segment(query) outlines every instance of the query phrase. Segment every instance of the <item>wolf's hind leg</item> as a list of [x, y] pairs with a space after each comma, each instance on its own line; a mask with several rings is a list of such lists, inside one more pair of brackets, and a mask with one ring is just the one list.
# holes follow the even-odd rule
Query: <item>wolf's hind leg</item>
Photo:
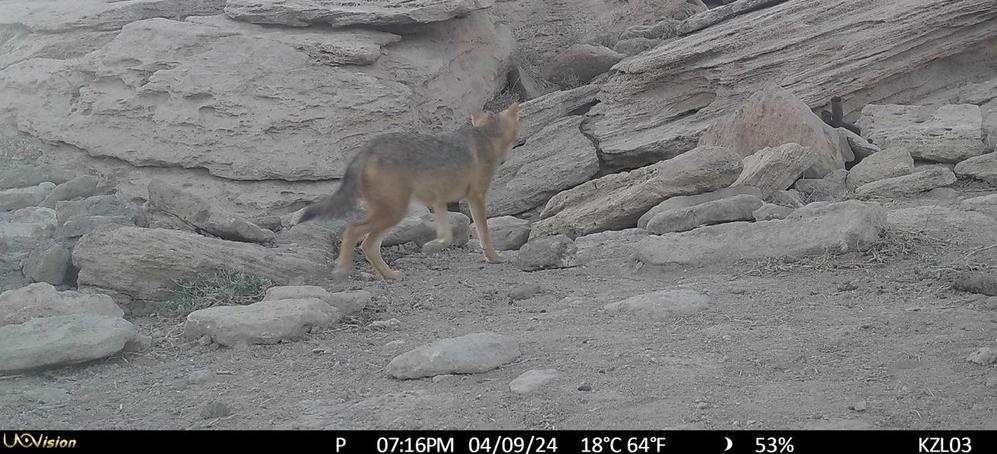
[[423, 252], [427, 254], [437, 253], [441, 251], [452, 244], [453, 240], [453, 234], [450, 226], [447, 208], [447, 204], [443, 202], [435, 202], [432, 207], [436, 226], [436, 239], [426, 243], [422, 248]]

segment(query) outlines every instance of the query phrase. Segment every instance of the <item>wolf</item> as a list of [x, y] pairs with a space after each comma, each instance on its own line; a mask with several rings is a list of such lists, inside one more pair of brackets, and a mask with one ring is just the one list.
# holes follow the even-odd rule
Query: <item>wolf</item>
[[382, 239], [406, 214], [413, 199], [429, 207], [435, 215], [436, 238], [423, 246], [423, 252], [430, 253], [439, 252], [452, 244], [453, 238], [447, 214], [447, 204], [464, 200], [468, 201], [486, 262], [502, 263], [505, 259], [494, 250], [487, 223], [486, 197], [495, 173], [516, 141], [519, 127], [519, 103], [513, 103], [500, 112], [479, 111], [471, 115], [471, 122], [451, 133], [436, 135], [414, 132], [390, 133], [378, 136], [367, 142], [351, 160], [336, 192], [300, 210], [294, 224], [321, 217], [337, 218], [349, 213], [361, 198], [366, 202], [368, 210], [366, 219], [350, 222], [344, 231], [338, 258], [333, 273], [334, 279], [345, 279], [352, 271], [354, 250], [359, 240], [366, 259], [383, 279], [396, 279], [401, 276], [385, 263], [380, 252]]

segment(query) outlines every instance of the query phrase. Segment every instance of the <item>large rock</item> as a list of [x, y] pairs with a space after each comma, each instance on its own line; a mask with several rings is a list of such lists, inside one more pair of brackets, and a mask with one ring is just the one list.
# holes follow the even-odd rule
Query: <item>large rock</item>
[[522, 271], [534, 271], [546, 269], [567, 268], [577, 266], [578, 262], [576, 257], [578, 249], [573, 240], [561, 234], [533, 239], [521, 247], [516, 258], [516, 264]]
[[[510, 216], [502, 216], [488, 219], [487, 222], [494, 249], [499, 250], [519, 250], [528, 240], [531, 229], [531, 225], [530, 221]], [[471, 231], [471, 238], [477, 239], [477, 229], [472, 224]]]
[[512, 361], [521, 355], [519, 346], [515, 339], [505, 335], [489, 332], [485, 332], [444, 339], [425, 345], [396, 357], [387, 365], [386, 372], [394, 378], [409, 379], [448, 374], [472, 374], [490, 371]]
[[762, 199], [756, 196], [744, 194], [708, 202], [690, 207], [664, 211], [657, 214], [647, 223], [647, 230], [656, 234], [687, 231], [701, 226], [736, 221], [749, 221], [754, 219], [754, 211], [762, 207], [763, 203]]
[[4, 36], [3, 50], [0, 54], [0, 69], [15, 63], [32, 58], [66, 59], [81, 56], [102, 46], [113, 39], [120, 28], [129, 23], [150, 18], [161, 17], [179, 20], [189, 16], [217, 14], [222, 12], [226, 0], [133, 0], [125, 1], [103, 0], [6, 0], [0, 3], [0, 35]]
[[57, 185], [50, 182], [44, 182], [32, 187], [18, 188], [0, 190], [0, 211], [11, 211], [33, 206], [38, 206]]
[[71, 265], [71, 257], [69, 249], [61, 244], [53, 243], [46, 247], [35, 248], [24, 261], [22, 269], [23, 274], [34, 282], [42, 283], [42, 282], [54, 285], [61, 285], [66, 282], [67, 273]]
[[970, 158], [955, 165], [955, 173], [959, 176], [973, 178], [985, 181], [993, 185], [997, 185], [997, 153], [988, 153], [983, 155]]
[[543, 204], [557, 193], [587, 181], [599, 171], [599, 161], [595, 147], [580, 131], [581, 116], [573, 116], [558, 120], [531, 137], [525, 144], [510, 151], [505, 161], [497, 171], [487, 197], [488, 214], [493, 216], [512, 215], [527, 211]]
[[666, 265], [670, 264], [689, 265], [706, 264], [744, 259], [757, 259], [840, 253], [865, 249], [876, 242], [886, 222], [885, 211], [877, 204], [854, 201], [836, 203], [818, 202], [796, 210], [785, 219], [760, 222], [740, 222], [703, 227], [689, 232], [675, 233], [649, 237], [637, 244], [637, 259], [641, 262], [652, 265]]
[[932, 106], [902, 105], [877, 105], [871, 104], [864, 107], [857, 124], [862, 130], [862, 135], [883, 149], [892, 148], [903, 148], [915, 159], [939, 162], [957, 162], [985, 153], [986, 149], [982, 130], [982, 115], [979, 107], [972, 104]]
[[109, 296], [100, 294], [84, 294], [74, 291], [58, 291], [51, 285], [47, 283], [36, 283], [21, 288], [7, 291], [0, 294], [0, 326], [23, 323], [36, 318], [86, 313], [114, 317], [121, 317], [125, 314], [113, 301]]
[[263, 301], [276, 301], [300, 299], [318, 299], [335, 308], [343, 315], [350, 315], [363, 309], [370, 301], [372, 296], [370, 292], [363, 290], [330, 293], [324, 288], [317, 286], [275, 286], [266, 290]]
[[665, 200], [649, 210], [638, 219], [637, 227], [641, 228], [645, 228], [650, 220], [657, 214], [667, 211], [691, 207], [706, 203], [744, 194], [762, 198], [762, 194], [759, 189], [751, 186], [734, 186], [736, 187], [725, 188], [714, 191], [693, 195], [672, 197]]
[[568, 90], [555, 91], [520, 104], [518, 135], [518, 144], [522, 144], [528, 139], [562, 117], [578, 114], [596, 102], [596, 96], [600, 90], [597, 84], [583, 86]]
[[269, 278], [278, 284], [285, 285], [293, 279], [310, 279], [329, 274], [328, 263], [302, 252], [288, 248], [267, 248], [256, 244], [226, 241], [175, 230], [123, 227], [113, 230], [99, 229], [82, 237], [73, 251], [73, 262], [79, 268], [78, 285], [82, 288], [106, 290], [121, 304], [131, 300], [148, 301], [166, 301], [175, 287], [175, 282], [188, 280], [223, 269]]
[[867, 183], [884, 179], [911, 174], [914, 169], [914, 160], [906, 149], [897, 147], [870, 155], [851, 168], [846, 179], [846, 184], [849, 190], [853, 190]]
[[955, 174], [947, 168], [941, 167], [934, 167], [906, 175], [879, 180], [862, 185], [855, 190], [856, 197], [894, 197], [910, 195], [953, 184], [957, 181]]
[[[833, 95], [845, 99], [845, 114], [850, 120], [864, 104], [914, 102], [960, 83], [994, 77], [992, 67], [987, 63], [997, 32], [997, 13], [991, 0], [954, 0], [941, 3], [935, 0], [843, 0], [839, 1], [793, 0], [741, 14], [629, 58], [615, 65], [599, 96], [601, 102], [591, 110], [592, 120], [585, 123], [586, 131], [595, 138], [608, 162], [629, 168], [668, 158], [696, 146], [700, 134], [719, 118], [736, 110], [746, 99], [774, 81], [812, 108], [825, 107]], [[923, 75], [935, 71], [945, 73], [947, 77], [927, 78]], [[857, 70], [874, 67], [875, 71]]]
[[204, 168], [212, 175], [241, 180], [311, 180], [340, 178], [355, 149], [376, 134], [418, 127], [452, 128], [468, 123], [471, 113], [490, 100], [503, 85], [512, 44], [507, 29], [496, 27], [484, 12], [473, 12], [463, 17], [419, 27], [418, 32], [404, 36], [370, 30], [279, 30], [217, 17], [200, 17], [184, 23], [165, 19], [151, 19], [128, 23], [110, 43], [79, 59], [63, 60], [32, 59], [0, 70], [0, 95], [5, 101], [0, 109], [15, 115], [17, 128], [46, 141], [71, 144], [93, 157], [111, 157], [138, 166]]
[[[802, 102], [791, 93], [775, 85], [770, 85], [748, 98], [740, 108], [730, 115], [723, 117], [703, 133], [698, 144], [728, 147], [747, 159], [769, 147], [778, 147], [784, 144], [794, 143], [810, 151], [803, 151], [799, 148], [778, 148], [774, 151], [770, 150], [755, 158], [759, 166], [765, 165], [769, 166], [784, 160], [785, 170], [778, 173], [783, 179], [775, 179], [771, 184], [783, 182], [802, 165], [807, 164], [793, 179], [802, 175], [813, 178], [821, 178], [832, 171], [844, 168], [844, 163], [855, 159], [846, 138], [837, 130], [827, 125]], [[784, 187], [762, 188], [765, 193], [788, 188], [789, 184]]]
[[[41, 183], [48, 182], [59, 184], [69, 180], [72, 176], [70, 171], [50, 167], [45, 165], [31, 164], [24, 163], [20, 164], [7, 163], [4, 167], [0, 168], [0, 190], [36, 186]], [[0, 137], [0, 147], [8, 145], [3, 142], [6, 138]]]
[[761, 192], [763, 198], [768, 196], [777, 191], [786, 190], [808, 169], [818, 161], [818, 154], [814, 149], [794, 143], [787, 143], [774, 147], [766, 147], [744, 158], [743, 163], [743, 170], [732, 186], [750, 186], [758, 188]]
[[50, 192], [42, 203], [42, 205], [51, 208], [55, 208], [57, 202], [62, 201], [88, 197], [96, 193], [99, 181], [97, 177], [90, 175], [81, 175], [63, 183], [58, 185]]
[[337, 309], [316, 298], [268, 300], [243, 306], [218, 306], [194, 311], [187, 316], [184, 328], [184, 336], [189, 339], [198, 339], [205, 335], [216, 343], [226, 346], [261, 344], [274, 344], [284, 340], [291, 340], [299, 338], [314, 328], [323, 328], [331, 326], [339, 321], [342, 315]]
[[[942, 205], [927, 205], [915, 207], [898, 209], [890, 211], [886, 216], [887, 224], [891, 229], [910, 232], [922, 232], [937, 238], [946, 238], [950, 243], [970, 245], [974, 248], [981, 244], [991, 244], [997, 241], [997, 219], [976, 211], [965, 211], [957, 206], [953, 207]], [[951, 251], [952, 255], [963, 256], [963, 252]]]
[[727, 187], [736, 180], [742, 169], [741, 158], [733, 152], [721, 147], [700, 147], [671, 159], [629, 172], [614, 174], [590, 181], [557, 195], [549, 201], [541, 215], [542, 219], [534, 224], [530, 238], [560, 233], [573, 237], [601, 231], [634, 227], [641, 216], [660, 202], [674, 196], [697, 194]]
[[564, 87], [569, 88], [587, 83], [597, 76], [607, 71], [626, 56], [604, 46], [585, 44], [575, 44], [562, 52], [548, 65], [544, 72], [544, 77]]
[[297, 27], [304, 27], [315, 24], [327, 24], [337, 27], [353, 25], [379, 26], [421, 24], [444, 21], [481, 9], [491, 7], [494, 0], [369, 0], [361, 2], [336, 0], [227, 0], [224, 13], [237, 20], [261, 24], [273, 24]]
[[35, 318], [23, 323], [0, 326], [0, 371], [7, 372], [81, 363], [106, 357], [117, 353], [137, 339], [138, 335], [134, 325], [119, 316], [109, 316], [87, 313], [77, 313], [69, 315]]
[[209, 202], [198, 196], [162, 180], [156, 179], [149, 183], [149, 201], [155, 208], [174, 215], [197, 228], [226, 240], [256, 242], [260, 243], [273, 241], [275, 237], [273, 232], [263, 229], [249, 221], [210, 204]]
[[997, 194], [990, 194], [988, 195], [975, 197], [966, 199], [961, 202], [961, 207], [968, 210], [977, 211], [991, 216], [992, 217], [997, 218]]

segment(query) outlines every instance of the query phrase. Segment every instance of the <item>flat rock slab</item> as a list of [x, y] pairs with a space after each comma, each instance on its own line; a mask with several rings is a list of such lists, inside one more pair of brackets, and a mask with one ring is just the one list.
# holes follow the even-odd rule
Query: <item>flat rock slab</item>
[[997, 218], [997, 194], [990, 194], [988, 195], [975, 197], [966, 199], [961, 202], [961, 206], [963, 209], [975, 211], [983, 213], [995, 218]]
[[702, 226], [729, 222], [754, 220], [754, 211], [762, 207], [764, 203], [761, 198], [752, 195], [742, 194], [689, 207], [665, 211], [657, 214], [649, 221], [646, 227], [648, 231], [658, 234], [687, 231]]
[[268, 300], [244, 306], [221, 306], [199, 310], [188, 314], [184, 328], [184, 336], [189, 339], [196, 339], [207, 335], [212, 341], [225, 346], [260, 344], [274, 344], [284, 340], [298, 339], [314, 327], [325, 328], [338, 322], [342, 316], [337, 309], [316, 298]]
[[106, 357], [119, 352], [130, 342], [138, 338], [136, 328], [131, 323], [118, 316], [110, 316], [88, 313], [75, 314], [31, 319], [25, 323], [0, 326], [0, 370], [5, 372], [81, 363]]
[[664, 200], [676, 196], [698, 194], [728, 187], [736, 180], [742, 169], [741, 157], [726, 148], [706, 146], [689, 151], [674, 158], [628, 172], [613, 174], [587, 182], [559, 194], [549, 200], [541, 215], [541, 220], [534, 223], [531, 238], [563, 233], [571, 238], [607, 230], [616, 230], [634, 227], [641, 216]]
[[392, 377], [402, 379], [410, 379], [447, 374], [470, 374], [486, 372], [497, 368], [512, 361], [521, 355], [517, 340], [511, 337], [490, 332], [485, 332], [444, 339], [425, 345], [395, 357], [386, 368], [386, 372]]
[[846, 179], [846, 183], [849, 190], [853, 190], [865, 184], [884, 179], [908, 175], [914, 171], [914, 161], [909, 152], [902, 148], [893, 148], [870, 155], [851, 168]]
[[678, 288], [661, 290], [631, 297], [626, 299], [605, 305], [604, 309], [611, 312], [629, 312], [657, 319], [669, 319], [692, 314], [706, 309], [711, 304], [711, 298], [704, 293], [689, 289]]
[[826, 253], [840, 253], [864, 249], [875, 243], [886, 222], [884, 209], [877, 204], [854, 201], [835, 203], [819, 202], [797, 209], [787, 219], [758, 222], [738, 222], [704, 227], [688, 232], [668, 234], [648, 237], [637, 244], [637, 259], [643, 263], [653, 265], [666, 265], [670, 264], [695, 265], [749, 259], [775, 258], [788, 256], [797, 257]]
[[982, 115], [979, 106], [968, 104], [957, 104], [937, 106], [897, 105], [881, 105], [871, 104], [863, 107], [861, 116], [857, 122], [862, 131], [862, 135], [883, 149], [894, 148], [903, 148], [915, 159], [938, 162], [957, 162], [986, 153], [982, 128]]
[[950, 185], [956, 182], [956, 176], [949, 168], [939, 167], [932, 167], [906, 175], [883, 179], [864, 184], [855, 190], [855, 195], [859, 197], [898, 197], [911, 195]]
[[954, 171], [958, 176], [978, 179], [984, 181], [993, 185], [997, 185], [997, 153], [989, 153], [970, 158], [956, 164]]
[[544, 369], [540, 370], [530, 370], [525, 372], [516, 378], [512, 380], [509, 384], [510, 391], [517, 394], [524, 394], [536, 391], [548, 383], [560, 377], [560, 373], [555, 369]]
[[177, 281], [191, 280], [202, 274], [210, 274], [223, 269], [269, 278], [278, 284], [286, 285], [293, 279], [319, 279], [329, 271], [328, 263], [303, 251], [287, 248], [269, 248], [250, 243], [236, 242], [204, 237], [193, 233], [174, 230], [123, 227], [112, 230], [100, 229], [83, 236], [73, 251], [73, 262], [79, 269], [78, 286], [106, 290], [120, 304], [127, 303], [131, 299], [145, 301], [164, 301], [169, 299]]
[[923, 206], [891, 210], [886, 217], [887, 225], [891, 228], [911, 232], [923, 232], [938, 238], [946, 238], [955, 243], [975, 244], [979, 242], [990, 243], [997, 241], [997, 220], [985, 214], [975, 211], [966, 211], [953, 207], [938, 205], [928, 205]]
[[23, 323], [29, 320], [37, 318], [84, 313], [114, 317], [122, 317], [124, 313], [122, 309], [114, 303], [110, 296], [99, 294], [85, 294], [74, 291], [57, 291], [55, 287], [47, 283], [35, 283], [24, 287], [7, 291], [0, 294], [0, 326]]
[[348, 291], [331, 293], [322, 287], [314, 286], [276, 286], [267, 289], [263, 301], [275, 301], [295, 299], [317, 298], [334, 307], [343, 315], [349, 315], [360, 311], [369, 303], [372, 297], [371, 293], [365, 290]]
[[362, 25], [378, 26], [419, 24], [443, 21], [480, 9], [491, 7], [494, 0], [410, 0], [404, 1], [386, 0], [345, 1], [339, 0], [228, 0], [225, 9], [227, 15], [236, 20], [261, 24], [273, 24], [300, 27], [323, 23], [335, 26]]
[[756, 187], [742, 185], [694, 195], [672, 197], [665, 200], [648, 211], [638, 219], [637, 227], [641, 228], [645, 228], [650, 220], [657, 214], [665, 211], [696, 206], [704, 203], [723, 199], [743, 194], [752, 195], [760, 198], [764, 198], [761, 191]]
[[149, 184], [149, 201], [155, 208], [176, 216], [192, 226], [227, 240], [263, 243], [272, 241], [276, 238], [273, 232], [262, 228], [245, 219], [212, 205], [206, 200], [177, 186], [155, 178]]

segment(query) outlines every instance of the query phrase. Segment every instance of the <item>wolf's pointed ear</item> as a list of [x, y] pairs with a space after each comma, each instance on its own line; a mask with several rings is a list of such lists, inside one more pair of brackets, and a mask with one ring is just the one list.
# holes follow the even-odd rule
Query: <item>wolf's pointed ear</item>
[[478, 127], [483, 125], [487, 122], [489, 118], [489, 114], [486, 112], [477, 112], [472, 114], [471, 122], [473, 126]]

